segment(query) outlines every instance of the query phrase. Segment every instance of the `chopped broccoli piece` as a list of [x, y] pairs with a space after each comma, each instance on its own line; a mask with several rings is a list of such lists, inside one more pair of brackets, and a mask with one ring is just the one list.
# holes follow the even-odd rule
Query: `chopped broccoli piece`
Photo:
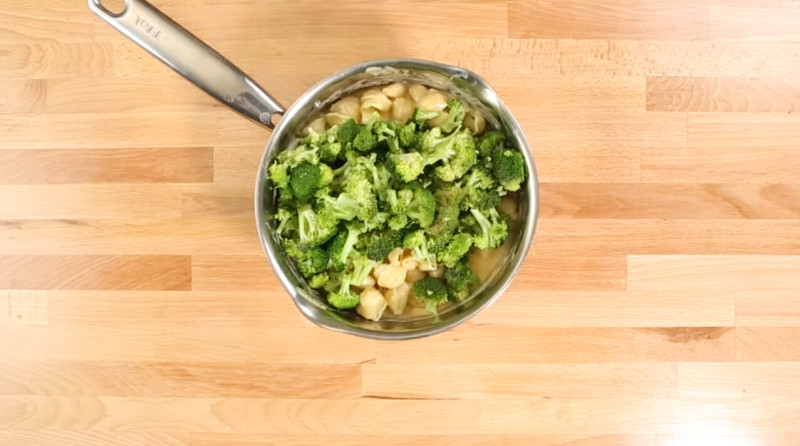
[[398, 130], [398, 140], [399, 144], [402, 148], [409, 149], [415, 148], [419, 141], [419, 137], [416, 131], [417, 127], [413, 121], [407, 123]]
[[421, 279], [414, 284], [413, 289], [414, 298], [425, 304], [427, 310], [431, 313], [437, 314], [437, 307], [448, 300], [448, 295], [446, 285], [439, 279], [429, 276]]
[[304, 246], [317, 246], [324, 243], [336, 234], [338, 226], [338, 219], [326, 212], [318, 214], [310, 205], [306, 204], [298, 208], [297, 217], [298, 215], [298, 234], [300, 244]]
[[323, 288], [329, 280], [329, 274], [324, 272], [319, 274], [315, 275], [309, 279], [308, 283], [311, 288]]
[[268, 170], [269, 174], [269, 179], [274, 183], [277, 188], [282, 189], [287, 189], [289, 186], [289, 182], [288, 165], [283, 163], [275, 162], [269, 166]]
[[387, 258], [390, 252], [396, 248], [403, 246], [403, 233], [399, 231], [392, 230], [374, 234], [373, 234], [368, 244], [366, 251], [366, 257], [374, 261], [382, 261]]
[[494, 249], [500, 247], [509, 235], [507, 222], [499, 214], [495, 208], [485, 212], [483, 212], [477, 209], [469, 209], [478, 226], [479, 231], [475, 233], [474, 243], [477, 248], [482, 249]]
[[439, 111], [428, 111], [422, 108], [419, 107], [415, 108], [412, 120], [417, 126], [421, 127], [426, 126], [426, 121], [427, 121], [436, 117], [439, 115]]
[[335, 270], [341, 270], [345, 268], [349, 262], [349, 259], [356, 254], [355, 247], [362, 232], [353, 225], [348, 225], [346, 231], [340, 231], [332, 241], [328, 244], [328, 253], [330, 261], [330, 267]]
[[413, 256], [424, 270], [435, 270], [438, 266], [436, 255], [428, 251], [428, 241], [425, 234], [425, 231], [420, 229], [407, 234], [404, 238], [403, 242], [403, 246], [411, 250]]
[[477, 277], [470, 267], [467, 260], [463, 259], [447, 269], [445, 275], [446, 284], [448, 289], [450, 298], [459, 301], [468, 297], [472, 287], [476, 285], [478, 281]]
[[516, 191], [520, 189], [521, 184], [525, 179], [525, 164], [523, 156], [519, 151], [508, 149], [496, 148], [492, 157], [493, 171], [495, 177], [500, 185], [505, 189], [509, 191]]
[[407, 213], [408, 217], [414, 220], [419, 224], [421, 228], [428, 228], [433, 222], [435, 217], [436, 207], [436, 200], [432, 192], [425, 188], [420, 183], [416, 182], [411, 184], [406, 188], [411, 191], [413, 195], [407, 209]]
[[463, 103], [457, 99], [451, 99], [447, 101], [448, 107], [448, 117], [446, 121], [439, 126], [445, 132], [451, 132], [457, 129], [461, 126], [466, 113]]
[[454, 181], [460, 178], [471, 168], [477, 163], [477, 152], [474, 144], [474, 140], [467, 130], [463, 130], [452, 134], [453, 140], [452, 139], [454, 152], [446, 164], [438, 166], [435, 171], [438, 177], [445, 181]]
[[342, 280], [339, 290], [335, 292], [329, 292], [327, 296], [328, 302], [337, 309], [351, 309], [356, 307], [359, 302], [359, 295], [350, 290], [350, 285], [349, 281]]
[[342, 146], [346, 147], [352, 143], [358, 134], [360, 130], [359, 126], [352, 118], [342, 122], [337, 126], [336, 133], [339, 142]]
[[500, 195], [496, 189], [490, 189], [486, 190], [482, 189], [472, 189], [467, 192], [465, 199], [462, 203], [462, 209], [467, 210], [473, 208], [483, 211], [487, 211], [496, 208], [500, 202]]
[[316, 190], [321, 184], [321, 174], [319, 164], [312, 164], [308, 162], [302, 162], [293, 168], [290, 172], [289, 182], [294, 196], [300, 199], [306, 200], [311, 198]]
[[453, 266], [465, 256], [473, 244], [473, 236], [466, 233], [458, 233], [452, 237], [446, 247], [437, 254], [437, 258], [439, 262], [449, 268]]
[[460, 204], [463, 198], [463, 192], [459, 185], [453, 183], [442, 187], [434, 194], [436, 202], [436, 216], [431, 226], [427, 227], [427, 233], [441, 243], [445, 243], [455, 230], [459, 223], [460, 208]]
[[477, 149], [481, 157], [492, 157], [496, 147], [501, 147], [505, 140], [505, 135], [501, 131], [495, 130], [489, 130], [479, 140], [477, 144]]
[[283, 207], [279, 207], [278, 211], [276, 212], [275, 217], [278, 223], [277, 231], [279, 235], [284, 236], [297, 230], [297, 214]]
[[415, 180], [423, 173], [425, 166], [425, 162], [421, 154], [417, 152], [410, 152], [406, 153], [393, 153], [388, 156], [395, 176], [401, 181], [406, 182], [410, 182]]

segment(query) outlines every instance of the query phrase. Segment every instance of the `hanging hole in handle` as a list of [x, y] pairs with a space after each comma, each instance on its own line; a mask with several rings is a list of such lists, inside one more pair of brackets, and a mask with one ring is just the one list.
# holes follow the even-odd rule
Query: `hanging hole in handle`
[[99, 9], [105, 13], [113, 17], [119, 17], [123, 15], [126, 11], [128, 6], [128, 0], [91, 0], [94, 5]]
[[260, 114], [259, 119], [261, 122], [271, 128], [275, 128], [278, 124], [283, 115], [283, 112], [276, 112], [272, 113], [264, 112]]

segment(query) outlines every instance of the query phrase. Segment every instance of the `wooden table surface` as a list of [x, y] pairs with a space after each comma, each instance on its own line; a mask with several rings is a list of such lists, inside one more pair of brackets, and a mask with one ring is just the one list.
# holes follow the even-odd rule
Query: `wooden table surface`
[[800, 444], [800, 11], [798, 1], [673, 0], [669, 1], [355, 1], [161, 0], [157, 5], [241, 66], [286, 105], [323, 77], [362, 60], [389, 57], [420, 57], [464, 66], [486, 76], [510, 107], [529, 136], [541, 181], [541, 212], [534, 246], [516, 281], [496, 304], [458, 329], [427, 339], [388, 343], [335, 334], [312, 325], [292, 305], [273, 274], [257, 239], [252, 207], [255, 171], [269, 133], [221, 106], [91, 14], [83, 0], [4, 0], [0, 6], [0, 444], [4, 446], [162, 445], [177, 446], [336, 445], [710, 445], [717, 441], [736, 446]]

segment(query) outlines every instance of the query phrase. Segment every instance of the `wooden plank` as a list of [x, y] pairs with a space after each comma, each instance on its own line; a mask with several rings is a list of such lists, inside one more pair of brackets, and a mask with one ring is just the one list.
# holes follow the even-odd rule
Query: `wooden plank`
[[88, 149], [66, 150], [51, 149], [35, 150], [0, 150], [0, 184], [53, 184], [76, 183], [203, 183], [213, 181], [213, 149], [206, 147], [186, 147], [181, 148], [105, 149]]
[[800, 327], [736, 327], [736, 361], [763, 362], [786, 361], [800, 361], [800, 352], [796, 347], [800, 341]]
[[192, 270], [194, 290], [206, 291], [269, 291], [271, 299], [284, 297], [286, 292], [273, 272], [267, 256], [263, 253], [259, 255], [232, 255], [194, 256]]
[[187, 290], [191, 288], [192, 281], [191, 270], [191, 259], [187, 256], [130, 255], [126, 256], [99, 256], [3, 255], [0, 259], [0, 289], [128, 289], [151, 290]]
[[534, 243], [537, 255], [548, 256], [591, 256], [637, 254], [788, 254], [800, 253], [800, 228], [794, 220], [749, 220], [645, 219], [540, 219], [537, 223], [537, 229]]
[[625, 288], [626, 268], [625, 257], [619, 256], [585, 257], [539, 256], [532, 253], [532, 258], [523, 265], [519, 272], [521, 278], [516, 284], [530, 289], [567, 291], [574, 290], [620, 290]]
[[1, 361], [0, 366], [0, 395], [11, 395], [154, 397], [220, 397], [243, 398], [306, 398], [337, 399], [358, 397], [361, 393], [361, 366], [354, 364], [280, 364], [232, 362], [197, 363], [167, 362]]
[[38, 8], [31, 5], [21, 5], [14, 3], [4, 5], [3, 11], [0, 15], [0, 43], [11, 43], [30, 42], [41, 43], [58, 42], [62, 43], [83, 42], [91, 42], [94, 36], [94, 17], [87, 14], [81, 8], [61, 2], [57, 4], [50, 2], [41, 2]]
[[795, 219], [800, 218], [800, 186], [789, 185], [709, 184], [639, 184], [633, 187], [625, 184], [572, 183], [564, 184], [541, 183], [540, 188], [540, 214], [542, 218], [560, 218], [665, 219], [677, 216], [686, 219]]
[[736, 293], [736, 326], [752, 326], [800, 326], [800, 300], [796, 291], [775, 292], [763, 291], [741, 291]]
[[701, 40], [709, 38], [709, 13], [705, 2], [683, 0], [672, 2], [636, 2], [624, 0], [616, 0], [600, 2], [583, 2], [573, 1], [565, 3], [543, 1], [525, 2], [516, 0], [509, 3], [509, 35], [518, 38], [552, 38], [605, 39]]
[[246, 329], [258, 329], [265, 326], [276, 328], [294, 328], [311, 327], [312, 323], [301, 315], [289, 296], [275, 296], [268, 292], [239, 292], [232, 294], [228, 292], [168, 291], [87, 291], [51, 290], [46, 293], [48, 298], [49, 324], [54, 327], [78, 328], [87, 326], [125, 328], [138, 328], [156, 323], [178, 329], [195, 329], [198, 324], [207, 324], [219, 328], [228, 327], [235, 330]]
[[675, 394], [676, 378], [674, 365], [668, 364], [550, 364], [468, 365], [382, 364], [366, 364], [362, 366], [362, 388], [365, 396], [401, 399], [438, 399], [539, 398], [596, 398], [611, 395], [622, 396], [666, 396]]
[[417, 340], [400, 343], [379, 342], [377, 348], [377, 364], [509, 364], [627, 362], [696, 361], [729, 361], [733, 359], [735, 337], [732, 329], [720, 327], [670, 328], [535, 328], [524, 327], [484, 325], [478, 319], [462, 327], [446, 332], [428, 340]]
[[0, 291], [0, 326], [5, 325], [48, 325], [48, 292], [40, 290], [9, 290], [7, 291]]
[[800, 41], [800, 33], [796, 26], [800, 19], [800, 6], [794, 2], [781, 1], [767, 2], [767, 4], [758, 5], [747, 2], [728, 2], [717, 0], [712, 2], [709, 8], [710, 28], [710, 34], [713, 39], [760, 41]]
[[748, 183], [774, 184], [779, 183], [797, 183], [796, 173], [800, 165], [800, 158], [795, 150], [800, 142], [800, 119], [794, 114], [781, 115], [708, 113], [688, 116], [688, 144], [685, 148], [663, 151], [644, 148], [642, 154], [642, 182]]
[[264, 145], [246, 145], [244, 146], [219, 146], [214, 148], [214, 180], [215, 184], [229, 184], [244, 185], [252, 189], [255, 185], [256, 177], [261, 158], [266, 148]]
[[677, 387], [678, 395], [682, 397], [701, 397], [706, 398], [723, 397], [737, 394], [758, 395], [778, 397], [787, 397], [800, 395], [800, 363], [745, 362], [747, 363], [677, 363]]
[[180, 186], [165, 184], [123, 184], [117, 185], [73, 184], [61, 185], [0, 185], [0, 218], [8, 220], [53, 219], [79, 220], [84, 219], [124, 219], [175, 218], [180, 215]]
[[647, 110], [681, 112], [745, 112], [768, 113], [796, 113], [800, 108], [800, 84], [789, 80], [765, 78], [691, 77], [647, 77]]
[[47, 96], [47, 86], [45, 81], [41, 79], [15, 80], [10, 80], [4, 81], [4, 88], [0, 95], [0, 114], [13, 113], [36, 113], [41, 111], [44, 107], [44, 102]]
[[797, 433], [777, 432], [739, 432], [734, 434], [716, 433], [712, 434], [696, 433], [662, 434], [657, 435], [655, 441], [655, 446], [681, 446], [695, 444], [711, 444], [710, 442], [718, 441], [727, 444], [735, 444], [738, 442], [749, 445], [770, 446], [778, 446], [796, 443], [800, 437]]
[[0, 441], [7, 446], [84, 446], [88, 444], [101, 444], [105, 446], [140, 446], [145, 444], [151, 446], [191, 446], [189, 432], [173, 433], [153, 431], [112, 433], [108, 432], [79, 432], [67, 430], [49, 430], [45, 431], [19, 430], [0, 430]]
[[[87, 149], [110, 148], [195, 147], [209, 147], [221, 142], [233, 145], [253, 144], [263, 148], [268, 135], [264, 128], [227, 109], [217, 111], [199, 112], [150, 112], [70, 114], [4, 115], [0, 123], [0, 148], [17, 149], [69, 149], [76, 148]], [[157, 128], [165, 128], [159, 132], [152, 132]]]
[[97, 77], [111, 72], [112, 63], [111, 59], [112, 45], [94, 42], [66, 43], [51, 42], [23, 44], [25, 43], [0, 43], [0, 79], [28, 78], [39, 79], [74, 77]]
[[653, 435], [620, 434], [616, 435], [582, 435], [578, 434], [552, 435], [430, 435], [401, 435], [388, 437], [369, 435], [339, 435], [335, 436], [319, 435], [281, 435], [210, 433], [193, 433], [191, 446], [272, 446], [276, 445], [293, 446], [329, 446], [331, 442], [343, 446], [369, 446], [379, 443], [391, 446], [421, 446], [438, 445], [489, 446], [499, 444], [506, 446], [526, 446], [530, 445], [549, 446], [652, 446], [655, 439]]
[[475, 322], [481, 324], [529, 327], [728, 327], [734, 326], [734, 293], [724, 292], [666, 291], [662, 292], [596, 291], [585, 291], [551, 292], [536, 290], [514, 284], [498, 301], [475, 318]]
[[[182, 190], [182, 198], [181, 213], [183, 218], [187, 219], [210, 218], [239, 218], [250, 217], [254, 218], [254, 188], [255, 182], [248, 185], [220, 185], [216, 184], [190, 185], [185, 185]], [[252, 169], [257, 170], [257, 163]]]
[[[273, 327], [245, 322], [223, 321], [198, 323], [193, 326], [158, 326], [155, 321], [135, 327], [117, 327], [107, 324], [94, 326], [42, 327], [10, 326], [4, 328], [0, 341], [3, 360], [24, 361], [58, 360], [79, 361], [170, 362], [266, 362], [274, 364], [322, 364], [343, 363], [348, 364], [375, 360], [374, 342], [368, 340], [323, 330], [315, 326]], [[293, 317], [304, 318], [298, 313]]]
[[629, 290], [645, 290], [660, 291], [668, 289], [723, 291], [722, 290], [740, 291], [747, 290], [800, 290], [800, 282], [797, 275], [800, 270], [800, 256], [785, 255], [781, 256], [756, 255], [728, 256], [699, 255], [695, 256], [680, 255], [646, 256], [633, 255], [628, 257], [628, 271], [627, 282]]
[[[214, 219], [191, 219], [143, 220], [147, 215], [139, 215], [130, 220], [81, 220], [77, 219], [43, 220], [0, 220], [0, 253], [7, 254], [105, 254], [111, 252], [119, 254], [215, 254], [222, 253], [258, 256], [263, 254], [253, 217]], [[87, 246], [86, 239], [91, 239], [91, 244]]]

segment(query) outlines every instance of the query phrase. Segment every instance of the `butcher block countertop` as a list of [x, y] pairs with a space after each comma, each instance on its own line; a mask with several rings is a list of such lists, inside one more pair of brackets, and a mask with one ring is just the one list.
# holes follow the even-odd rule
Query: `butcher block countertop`
[[497, 302], [470, 321], [438, 336], [410, 341], [378, 342], [319, 329], [299, 313], [274, 275], [260, 245], [254, 220], [253, 197], [256, 169], [270, 132], [223, 107], [92, 14], [80, 0], [4, 0], [0, 6], [0, 446], [158, 446], [369, 445], [774, 446], [800, 443], [800, 2], [707, 0], [647, 1], [359, 1], [161, 0], [154, 4], [235, 62], [286, 106], [320, 79], [355, 63], [375, 58], [414, 57], [461, 65], [486, 77], [515, 114], [530, 141], [540, 181], [540, 214], [533, 246], [515, 281]]

